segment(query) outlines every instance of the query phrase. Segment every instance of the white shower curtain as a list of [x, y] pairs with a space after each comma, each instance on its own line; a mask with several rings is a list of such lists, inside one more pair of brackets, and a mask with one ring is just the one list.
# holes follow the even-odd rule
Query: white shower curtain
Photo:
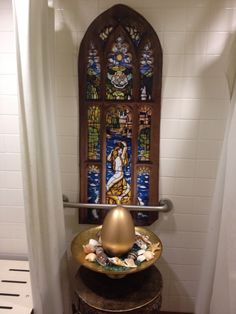
[[233, 94], [231, 101], [231, 108], [228, 123], [226, 130], [215, 190], [213, 198], [212, 207], [209, 219], [209, 224], [206, 247], [198, 293], [195, 311], [196, 314], [236, 314], [236, 105], [236, 85], [235, 83]]
[[26, 218], [26, 224], [33, 295], [34, 314], [67, 314], [71, 313], [66, 257], [66, 242], [62, 198], [62, 193], [60, 180], [53, 107], [54, 95], [53, 49], [54, 37], [53, 13], [49, 10], [47, 0], [13, 0], [14, 17], [15, 25], [19, 90], [23, 169], [23, 176]]

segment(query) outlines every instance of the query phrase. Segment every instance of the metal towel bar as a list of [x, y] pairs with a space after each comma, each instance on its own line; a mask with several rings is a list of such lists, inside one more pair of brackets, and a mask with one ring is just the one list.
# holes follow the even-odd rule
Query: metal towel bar
[[[170, 212], [173, 207], [172, 201], [168, 199], [160, 199], [159, 203], [157, 206], [153, 206], [133, 205], [124, 205], [122, 204], [123, 207], [128, 209], [131, 211], [149, 211], [166, 212]], [[63, 204], [64, 208], [84, 208], [101, 209], [99, 210], [106, 209], [110, 209], [115, 207], [118, 205], [105, 204], [101, 204], [81, 203], [75, 203], [69, 202], [69, 200], [67, 196], [63, 195]]]

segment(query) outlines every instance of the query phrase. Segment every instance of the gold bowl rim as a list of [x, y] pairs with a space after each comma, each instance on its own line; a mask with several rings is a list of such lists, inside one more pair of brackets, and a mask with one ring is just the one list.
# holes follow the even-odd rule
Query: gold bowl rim
[[142, 262], [138, 267], [134, 268], [128, 268], [124, 270], [110, 270], [96, 263], [85, 260], [86, 253], [84, 253], [83, 249], [83, 245], [87, 244], [90, 238], [96, 239], [98, 231], [101, 231], [102, 225], [94, 227], [89, 228], [77, 234], [73, 239], [71, 245], [71, 251], [72, 255], [76, 262], [93, 271], [105, 274], [112, 277], [116, 277], [123, 276], [141, 271], [149, 267], [155, 263], [160, 257], [162, 253], [163, 247], [162, 243], [158, 236], [154, 233], [148, 229], [140, 226], [135, 226], [135, 231], [145, 235], [149, 236], [149, 240], [153, 243], [160, 242], [160, 250], [156, 251], [153, 259], [146, 261]]

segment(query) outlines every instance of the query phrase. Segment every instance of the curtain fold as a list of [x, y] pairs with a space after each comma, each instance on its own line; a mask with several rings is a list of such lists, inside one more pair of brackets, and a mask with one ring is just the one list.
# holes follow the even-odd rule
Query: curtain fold
[[204, 258], [195, 309], [196, 314], [236, 314], [236, 300], [235, 296], [236, 286], [236, 230], [235, 226], [236, 218], [236, 194], [235, 190], [236, 182], [236, 91], [236, 84], [234, 84], [234, 89], [231, 101], [231, 108], [225, 134], [221, 157], [219, 165], [215, 189], [213, 197], [212, 206], [209, 218], [209, 225]]
[[24, 196], [26, 216], [26, 224], [34, 308], [34, 314], [70, 314], [71, 310], [67, 269], [66, 244], [61, 184], [58, 157], [53, 105], [54, 99], [54, 90], [53, 47], [54, 43], [53, 38], [54, 27], [53, 14], [48, 7], [47, 0], [13, 0], [14, 17], [16, 38], [16, 47], [17, 59], [21, 132]]

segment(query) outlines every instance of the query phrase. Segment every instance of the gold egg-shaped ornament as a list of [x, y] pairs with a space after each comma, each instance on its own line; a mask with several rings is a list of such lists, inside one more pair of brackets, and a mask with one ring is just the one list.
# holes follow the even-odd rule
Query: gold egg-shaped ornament
[[129, 251], [132, 247], [135, 241], [135, 230], [133, 220], [131, 215], [129, 211], [121, 206], [117, 206], [109, 211], [106, 216], [103, 223], [102, 227], [101, 234], [102, 245], [107, 254], [111, 256], [121, 256]]

